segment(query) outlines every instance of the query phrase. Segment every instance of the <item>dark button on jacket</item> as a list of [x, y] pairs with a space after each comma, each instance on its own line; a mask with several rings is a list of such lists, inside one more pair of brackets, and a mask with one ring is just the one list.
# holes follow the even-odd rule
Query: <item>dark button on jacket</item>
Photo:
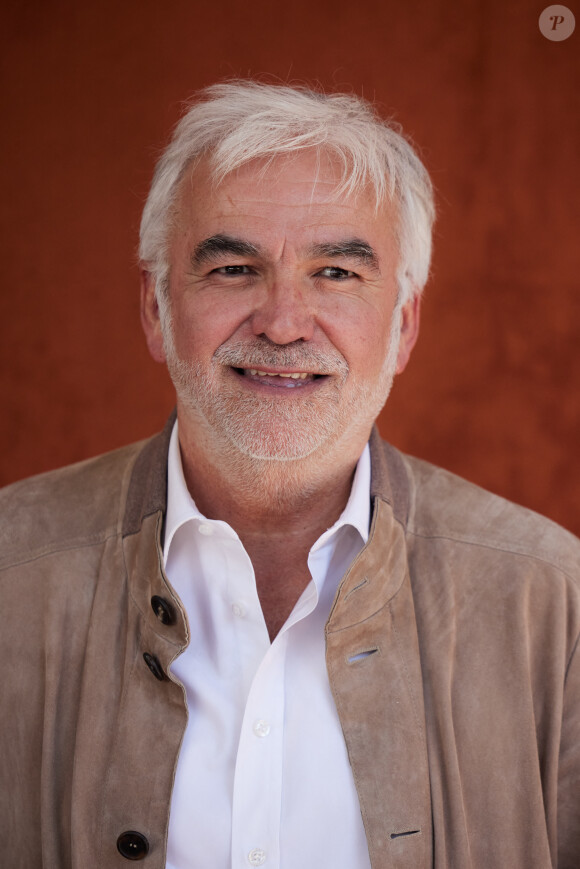
[[154, 612], [158, 619], [165, 625], [171, 625], [175, 623], [176, 619], [174, 610], [170, 603], [162, 597], [156, 595], [151, 598], [151, 605]]
[[144, 859], [149, 850], [149, 844], [147, 838], [139, 832], [133, 831], [126, 831], [119, 836], [117, 840], [117, 847], [119, 852], [124, 858], [135, 861]]
[[165, 680], [165, 674], [157, 657], [147, 652], [146, 651], [143, 655], [145, 662], [154, 676], [161, 681]]

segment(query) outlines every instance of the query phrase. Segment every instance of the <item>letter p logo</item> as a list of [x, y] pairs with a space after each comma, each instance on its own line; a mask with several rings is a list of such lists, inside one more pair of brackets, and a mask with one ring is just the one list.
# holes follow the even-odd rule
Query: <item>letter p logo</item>
[[544, 37], [552, 41], [562, 41], [571, 36], [575, 28], [575, 19], [574, 15], [570, 9], [562, 5], [552, 5], [543, 10], [538, 20], [539, 28]]

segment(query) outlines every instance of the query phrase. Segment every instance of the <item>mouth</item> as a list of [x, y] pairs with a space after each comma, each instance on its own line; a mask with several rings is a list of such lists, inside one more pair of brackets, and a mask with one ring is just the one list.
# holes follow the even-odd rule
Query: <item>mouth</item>
[[254, 368], [235, 368], [231, 369], [248, 383], [277, 388], [288, 389], [304, 388], [312, 384], [317, 381], [321, 381], [327, 379], [327, 375], [317, 374], [313, 372], [297, 371], [270, 371]]

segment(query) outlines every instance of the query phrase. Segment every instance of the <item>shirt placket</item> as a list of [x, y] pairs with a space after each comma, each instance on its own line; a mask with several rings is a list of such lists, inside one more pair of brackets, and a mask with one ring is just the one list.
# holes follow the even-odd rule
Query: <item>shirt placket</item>
[[232, 819], [232, 869], [246, 869], [263, 865], [267, 869], [277, 869], [280, 865], [280, 827], [282, 792], [284, 701], [284, 667], [288, 634], [280, 634], [272, 645], [260, 665], [253, 681], [247, 700], [241, 731], [235, 771]]

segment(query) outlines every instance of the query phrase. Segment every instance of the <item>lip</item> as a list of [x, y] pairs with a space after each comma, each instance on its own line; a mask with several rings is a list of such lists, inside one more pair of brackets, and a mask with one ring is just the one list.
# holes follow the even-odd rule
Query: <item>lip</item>
[[315, 377], [320, 376], [318, 372], [310, 371], [306, 369], [290, 368], [273, 368], [268, 366], [256, 365], [252, 365], [250, 366], [245, 366], [244, 369], [235, 369], [238, 370], [257, 370], [273, 376], [277, 375], [298, 374], [310, 374]]
[[255, 368], [252, 365], [252, 370], [258, 370], [272, 376], [283, 374], [310, 373], [314, 375], [314, 379], [305, 381], [298, 379], [287, 378], [281, 379], [279, 383], [271, 382], [266, 382], [262, 379], [246, 375], [243, 368], [230, 367], [231, 372], [242, 386], [255, 392], [266, 393], [277, 396], [291, 398], [298, 395], [305, 395], [319, 389], [329, 378], [328, 374], [324, 376], [314, 372], [307, 372], [294, 368], [272, 368], [267, 366]]

